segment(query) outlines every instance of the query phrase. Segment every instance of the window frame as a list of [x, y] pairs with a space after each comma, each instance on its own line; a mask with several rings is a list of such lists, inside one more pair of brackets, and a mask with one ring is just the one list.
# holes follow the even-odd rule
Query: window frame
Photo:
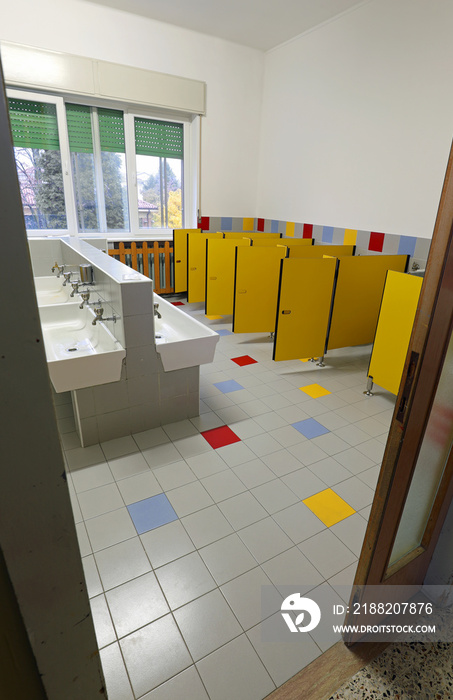
[[64, 101], [62, 97], [35, 92], [26, 91], [7, 88], [6, 93], [7, 97], [18, 99], [35, 101], [50, 104], [54, 104], [56, 107], [58, 132], [62, 170], [66, 217], [67, 228], [61, 229], [27, 229], [27, 237], [57, 236], [74, 235], [73, 231], [78, 234], [76, 210], [72, 176], [68, 136], [67, 137], [66, 114]]
[[[135, 118], [152, 119], [161, 119], [165, 121], [183, 125], [183, 162], [182, 173], [183, 197], [183, 220], [180, 228], [189, 227], [189, 222], [196, 221], [196, 213], [192, 203], [193, 201], [192, 193], [196, 180], [191, 156], [192, 130], [195, 120], [190, 123], [187, 119], [179, 119], [174, 116], [165, 116], [152, 110], [132, 109], [125, 110], [125, 127], [126, 163], [128, 182], [128, 191], [130, 207], [129, 211], [131, 234], [133, 229], [137, 231], [139, 239], [150, 238], [154, 236], [163, 238], [173, 229], [161, 228], [144, 229], [139, 227], [139, 217], [137, 204], [138, 200], [138, 189], [136, 167], [135, 128]], [[186, 186], [190, 180], [190, 187]], [[135, 193], [131, 198], [131, 192]]]
[[[185, 113], [178, 114], [172, 111], [155, 108], [144, 108], [116, 101], [70, 95], [58, 95], [6, 87], [7, 97], [55, 104], [57, 112], [57, 120], [62, 166], [67, 225], [66, 229], [27, 229], [27, 237], [59, 237], [67, 235], [83, 238], [105, 238], [112, 241], [125, 240], [168, 239], [171, 235], [172, 229], [164, 228], [140, 229], [139, 224], [135, 140], [134, 118], [154, 119], [182, 124], [184, 141], [182, 173], [183, 195], [183, 216], [182, 227], [195, 226], [197, 218], [196, 203], [196, 195], [198, 183], [199, 153], [196, 147], [198, 132], [199, 116]], [[123, 111], [125, 138], [126, 174], [128, 193], [129, 219], [129, 231], [106, 231], [88, 232], [79, 231], [67, 125], [66, 118], [66, 103], [98, 108], [114, 109]], [[92, 112], [92, 127], [94, 146], [94, 158], [100, 157], [97, 148], [99, 132]], [[100, 216], [100, 224], [104, 217]]]

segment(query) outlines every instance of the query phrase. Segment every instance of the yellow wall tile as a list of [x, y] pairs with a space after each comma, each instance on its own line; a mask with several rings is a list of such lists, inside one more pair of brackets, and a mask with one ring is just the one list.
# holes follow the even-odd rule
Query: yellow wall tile
[[294, 237], [295, 229], [295, 223], [293, 222], [287, 222], [286, 224], [286, 228], [285, 235], [287, 236]]
[[354, 245], [356, 244], [357, 234], [357, 230], [347, 229], [345, 229], [345, 232], [343, 244], [346, 245]]
[[253, 231], [254, 229], [255, 223], [255, 219], [253, 218], [244, 218], [243, 221], [243, 231]]

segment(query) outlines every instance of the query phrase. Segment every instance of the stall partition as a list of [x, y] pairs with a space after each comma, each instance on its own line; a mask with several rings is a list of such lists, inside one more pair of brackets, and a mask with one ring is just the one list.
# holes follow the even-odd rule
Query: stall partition
[[390, 271], [387, 273], [378, 322], [368, 372], [369, 382], [367, 392], [371, 392], [373, 382], [397, 396], [399, 388], [423, 280], [421, 277]]
[[280, 261], [287, 256], [288, 248], [282, 244], [274, 247], [261, 247], [249, 246], [236, 248], [233, 323], [233, 332], [241, 333], [266, 332], [274, 333], [280, 271]]
[[232, 239], [208, 239], [206, 243], [207, 250], [206, 257], [206, 296], [205, 311], [206, 315], [229, 315], [233, 314], [234, 295], [235, 257], [236, 247], [250, 246], [250, 238]]

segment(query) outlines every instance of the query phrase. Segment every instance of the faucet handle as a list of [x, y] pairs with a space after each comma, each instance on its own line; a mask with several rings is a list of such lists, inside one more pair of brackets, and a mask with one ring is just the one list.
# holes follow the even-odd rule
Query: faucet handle
[[64, 282], [63, 281], [63, 286], [66, 286], [70, 279], [73, 273], [71, 272], [63, 272]]
[[90, 291], [86, 291], [81, 293], [82, 302], [79, 307], [80, 309], [84, 309], [83, 308], [86, 303], [88, 306], [90, 295]]
[[56, 262], [55, 262], [51, 269], [52, 273], [54, 273], [56, 269], [57, 270], [58, 270], [57, 278], [59, 278], [64, 271], [65, 267], [66, 267], [65, 264], [60, 265]]

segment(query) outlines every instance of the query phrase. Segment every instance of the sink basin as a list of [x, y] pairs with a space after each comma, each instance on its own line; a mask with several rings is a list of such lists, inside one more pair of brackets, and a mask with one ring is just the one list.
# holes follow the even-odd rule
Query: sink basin
[[63, 286], [64, 279], [53, 276], [34, 277], [34, 280], [37, 298], [38, 306], [41, 306], [66, 303], [71, 300], [70, 295], [72, 288], [69, 282], [66, 286]]
[[92, 325], [95, 314], [89, 307], [79, 308], [79, 303], [60, 304], [43, 306], [39, 308], [40, 317], [50, 378], [57, 393], [118, 381], [121, 375], [122, 361], [126, 355], [125, 350], [102, 322]]
[[220, 338], [218, 334], [165, 300], [155, 295], [155, 299], [159, 304], [159, 308], [162, 318], [154, 317], [156, 350], [160, 354], [164, 371], [168, 371], [190, 367], [212, 362], [214, 358], [215, 347]]

